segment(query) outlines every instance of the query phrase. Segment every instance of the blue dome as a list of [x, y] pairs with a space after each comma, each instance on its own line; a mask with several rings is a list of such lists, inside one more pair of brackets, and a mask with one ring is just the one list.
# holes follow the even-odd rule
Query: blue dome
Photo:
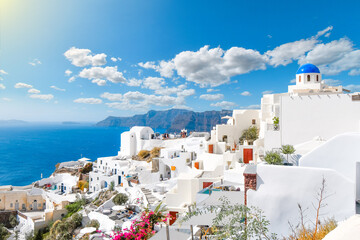
[[307, 64], [305, 64], [301, 66], [300, 67], [296, 73], [296, 74], [309, 73], [320, 73], [319, 69], [314, 65], [309, 63]]

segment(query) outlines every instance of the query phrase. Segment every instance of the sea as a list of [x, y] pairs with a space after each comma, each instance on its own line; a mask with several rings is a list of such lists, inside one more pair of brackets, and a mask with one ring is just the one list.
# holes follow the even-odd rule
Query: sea
[[0, 126], [0, 185], [5, 185], [22, 186], [30, 184], [42, 177], [49, 177], [55, 169], [55, 165], [60, 162], [71, 161], [84, 157], [88, 158], [94, 161], [99, 157], [112, 156], [116, 155], [120, 149], [120, 136], [122, 132], [130, 130], [129, 128], [119, 127], [120, 128], [100, 127], [96, 127], [93, 123], [79, 124], [60, 124], [48, 123], [34, 124], [26, 123], [28, 124]]

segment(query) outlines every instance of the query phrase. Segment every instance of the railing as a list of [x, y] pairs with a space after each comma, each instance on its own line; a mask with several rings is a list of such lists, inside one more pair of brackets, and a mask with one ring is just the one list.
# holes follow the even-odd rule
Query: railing
[[279, 131], [280, 130], [280, 126], [277, 124], [267, 124], [267, 130], [270, 131]]

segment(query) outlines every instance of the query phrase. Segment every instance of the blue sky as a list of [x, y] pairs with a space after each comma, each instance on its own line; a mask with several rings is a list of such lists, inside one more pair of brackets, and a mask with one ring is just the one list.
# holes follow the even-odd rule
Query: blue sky
[[0, 119], [19, 119], [31, 121], [99, 121], [108, 116], [128, 116], [154, 109], [184, 108], [199, 111], [257, 107], [264, 92], [285, 92], [297, 69], [303, 63], [310, 62], [318, 66], [329, 84], [341, 84], [353, 91], [360, 91], [360, 52], [358, 48], [360, 41], [360, 15], [356, 12], [360, 8], [358, 1], [291, 1], [224, 1], [116, 0], [64, 0], [60, 1], [38, 0], [2, 0], [0, 6]]

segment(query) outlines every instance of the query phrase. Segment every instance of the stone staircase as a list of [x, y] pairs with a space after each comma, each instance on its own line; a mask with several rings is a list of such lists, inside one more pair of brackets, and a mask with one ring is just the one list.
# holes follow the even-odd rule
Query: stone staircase
[[150, 205], [154, 205], [155, 203], [159, 201], [159, 199], [155, 197], [152, 193], [152, 191], [146, 188], [142, 187], [141, 190], [144, 194], [146, 198]]

